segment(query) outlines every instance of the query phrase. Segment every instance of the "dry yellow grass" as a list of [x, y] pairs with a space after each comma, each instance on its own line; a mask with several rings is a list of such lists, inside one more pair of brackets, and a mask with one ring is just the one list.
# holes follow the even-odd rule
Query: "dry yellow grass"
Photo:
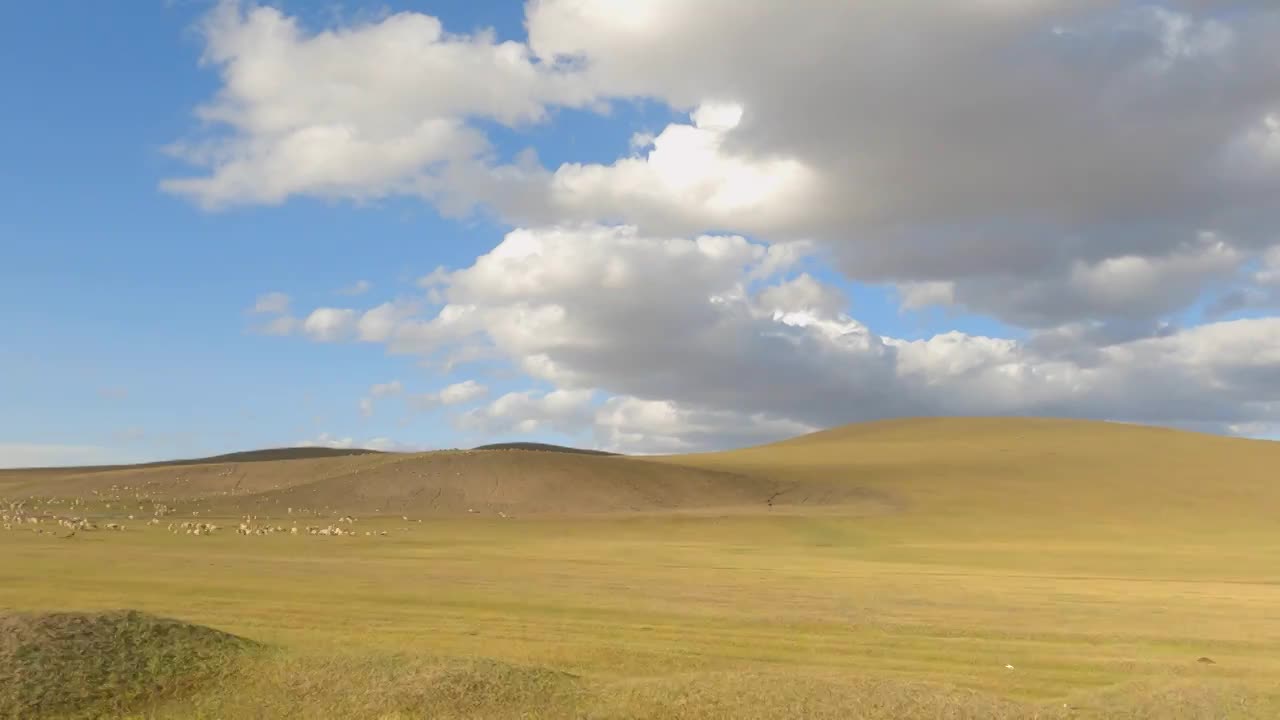
[[[388, 538], [173, 536], [158, 528], [81, 534], [68, 540], [29, 531], [0, 533], [0, 607], [34, 610], [132, 607], [223, 629], [276, 648], [248, 662], [241, 673], [186, 698], [138, 711], [147, 717], [459, 717], [1280, 718], [1280, 527], [1274, 519], [1280, 504], [1280, 445], [1129, 426], [1053, 421], [956, 419], [876, 423], [736, 452], [646, 460], [576, 457], [646, 468], [639, 477], [742, 478], [746, 502], [720, 508], [691, 482], [681, 503], [661, 499], [643, 512], [532, 512], [506, 521], [491, 513], [360, 519], [357, 529], [388, 530]], [[427, 456], [283, 462], [257, 492], [306, 489], [309, 475], [322, 484], [385, 483], [397, 463], [439, 462]], [[69, 486], [49, 473], [38, 479], [0, 475], [0, 496]], [[262, 506], [250, 493], [227, 500], [211, 479], [204, 500]], [[547, 486], [572, 494], [575, 482]]]

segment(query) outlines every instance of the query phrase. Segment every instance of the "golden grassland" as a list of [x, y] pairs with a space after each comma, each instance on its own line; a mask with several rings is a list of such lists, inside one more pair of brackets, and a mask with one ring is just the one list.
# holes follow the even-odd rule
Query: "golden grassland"
[[[410, 717], [1280, 718], [1280, 445], [1138, 427], [1065, 421], [954, 419], [870, 423], [744, 451], [642, 460], [580, 457], [591, 462], [624, 462], [671, 470], [720, 500], [733, 477], [745, 483], [739, 503], [720, 508], [685, 489], [673, 499], [637, 491], [635, 508], [574, 512], [573, 482], [557, 479], [558, 502], [523, 498], [548, 480], [475, 470], [490, 504], [457, 513], [360, 517], [357, 537], [175, 535], [137, 520], [124, 532], [79, 533], [70, 539], [23, 530], [0, 534], [0, 609], [51, 611], [132, 608], [223, 630], [265, 644], [216, 678], [138, 705], [136, 717]], [[272, 512], [274, 523], [295, 521], [260, 497], [319, 482], [327, 509], [309, 509], [305, 525], [346, 499], [377, 497], [389, 511], [398, 499], [441, 485], [444, 475], [401, 455], [258, 463], [248, 492], [239, 496], [206, 477], [199, 491], [168, 489], [178, 517], [219, 512], [234, 527], [237, 511]], [[0, 496], [31, 498], [37, 486], [55, 493], [121, 483], [64, 473], [0, 475]], [[540, 458], [525, 466], [563, 475], [570, 460]], [[503, 451], [503, 467], [520, 467], [526, 453]], [[107, 516], [106, 499], [102, 489], [88, 510]], [[470, 466], [455, 457], [448, 467], [464, 480]], [[584, 492], [583, 505], [596, 510], [598, 488]], [[153, 477], [149, 500], [167, 488]]]

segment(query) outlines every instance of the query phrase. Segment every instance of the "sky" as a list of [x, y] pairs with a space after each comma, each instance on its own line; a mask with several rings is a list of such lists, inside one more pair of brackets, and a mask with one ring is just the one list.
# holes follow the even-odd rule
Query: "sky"
[[358, 2], [139, 0], [124, 15], [115, 4], [47, 0], [0, 6], [0, 80], [7, 97], [0, 138], [0, 467], [128, 462], [295, 445], [417, 450], [526, 439], [638, 453], [699, 451], [761, 443], [847, 422], [922, 415], [1059, 416], [1146, 423], [1253, 437], [1280, 437], [1280, 8], [1257, 0], [1117, 2], [1098, 0], [903, 0], [893, 3], [783, 3], [748, 0], [587, 0]]

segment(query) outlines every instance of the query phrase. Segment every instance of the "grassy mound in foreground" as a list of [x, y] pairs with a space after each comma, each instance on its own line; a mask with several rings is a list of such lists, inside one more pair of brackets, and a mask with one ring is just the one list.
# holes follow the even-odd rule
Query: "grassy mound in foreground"
[[255, 647], [255, 643], [214, 629], [132, 611], [116, 611], [95, 613], [0, 614], [0, 718], [67, 717], [99, 717], [191, 691], [226, 670], [240, 652]]
[[284, 652], [259, 655], [238, 677], [205, 693], [161, 705], [147, 716], [152, 720], [221, 720], [225, 718], [287, 718], [291, 720], [366, 718], [377, 720], [527, 720], [531, 718], [593, 720], [901, 720], [920, 718], [957, 720], [1143, 720], [1150, 718], [1274, 720], [1280, 707], [1275, 691], [1198, 672], [1147, 683], [1115, 685], [1046, 702], [1009, 698], [934, 681], [815, 670], [799, 673], [778, 669], [737, 672], [696, 672], [657, 677], [617, 678], [576, 675], [548, 668], [487, 660], [404, 655], [384, 656], [304, 656]]

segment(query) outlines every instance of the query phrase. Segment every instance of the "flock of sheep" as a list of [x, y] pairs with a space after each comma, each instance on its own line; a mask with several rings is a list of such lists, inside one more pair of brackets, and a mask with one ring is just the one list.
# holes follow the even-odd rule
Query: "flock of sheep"
[[[81, 531], [89, 532], [98, 530], [123, 531], [128, 528], [121, 522], [106, 522], [101, 524], [79, 514], [54, 512], [52, 507], [35, 510], [41, 501], [31, 498], [27, 500], [9, 501], [0, 511], [0, 529], [10, 531], [31, 529], [36, 534], [55, 534], [59, 531], [45, 527], [52, 524], [71, 532], [62, 537], [71, 537]], [[281, 534], [332, 537], [376, 536], [385, 537], [389, 534], [386, 530], [359, 532], [353, 528], [358, 519], [352, 516], [343, 516], [335, 524], [299, 526], [296, 520], [289, 527], [262, 521], [257, 515], [245, 515], [236, 528], [236, 534], [244, 536], [257, 536]], [[223, 526], [210, 522], [191, 520], [167, 523], [166, 531], [173, 535], [209, 536], [223, 530]], [[153, 516], [144, 523], [144, 527], [159, 526], [162, 518], [173, 513], [173, 508], [157, 503], [152, 510]], [[66, 505], [80, 511], [86, 505], [82, 499], [68, 500], [51, 499], [43, 501], [46, 506]], [[135, 520], [137, 516], [130, 514], [128, 520]], [[288, 508], [289, 515], [293, 515], [293, 508]], [[200, 511], [193, 511], [192, 515], [198, 515]], [[408, 523], [409, 517], [401, 517]], [[113, 503], [107, 503], [109, 509]]]
[[[207, 536], [220, 533], [224, 527], [200, 519], [200, 514], [217, 515], [217, 500], [213, 496], [196, 497], [184, 502], [183, 516], [189, 512], [192, 519], [176, 523], [177, 509], [161, 502], [157, 491], [163, 492], [158, 481], [149, 481], [141, 485], [112, 485], [108, 488], [88, 490], [84, 497], [42, 498], [33, 497], [10, 501], [0, 498], [0, 529], [7, 531], [31, 531], [37, 534], [57, 534], [68, 539], [79, 532], [106, 531], [125, 531], [141, 519], [145, 528], [161, 525], [168, 518], [167, 531], [175, 535]], [[388, 536], [387, 530], [358, 532], [355, 528], [356, 518], [347, 515], [325, 525], [309, 524], [300, 526], [296, 519], [286, 526], [260, 520], [256, 515], [245, 515], [234, 531], [240, 536], [259, 536], [281, 534], [331, 537]], [[290, 508], [286, 510], [289, 518], [307, 518], [317, 522], [334, 511], [329, 508]], [[187, 484], [192, 480], [184, 474], [173, 479], [178, 483]], [[234, 496], [236, 488], [232, 488], [216, 494]], [[234, 471], [231, 467], [217, 476], [226, 477]], [[511, 519], [505, 512], [496, 512], [500, 518]], [[478, 510], [470, 508], [468, 514], [480, 514]], [[401, 516], [404, 523], [413, 522], [406, 516]]]

